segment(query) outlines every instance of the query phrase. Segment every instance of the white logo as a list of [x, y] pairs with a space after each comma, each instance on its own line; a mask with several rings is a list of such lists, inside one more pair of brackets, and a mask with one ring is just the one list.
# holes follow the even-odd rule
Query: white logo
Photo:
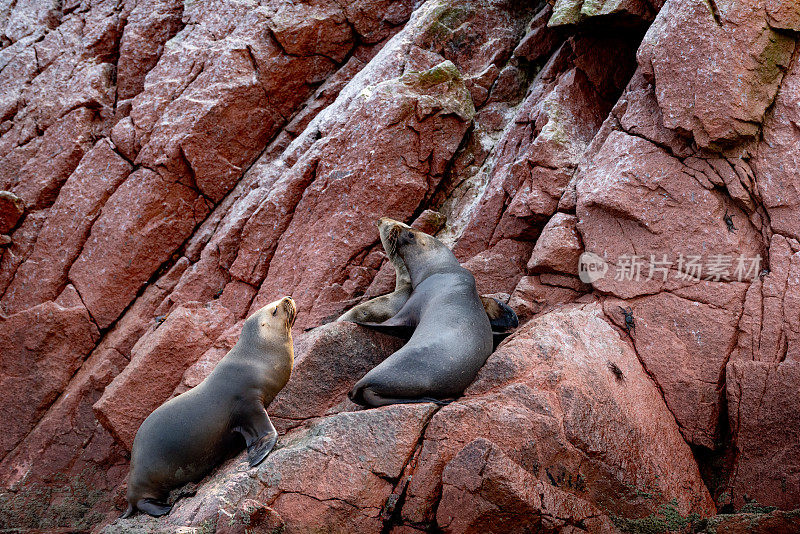
[[581, 281], [587, 284], [590, 284], [604, 277], [608, 269], [608, 264], [599, 256], [591, 252], [584, 252], [579, 259], [579, 277]]

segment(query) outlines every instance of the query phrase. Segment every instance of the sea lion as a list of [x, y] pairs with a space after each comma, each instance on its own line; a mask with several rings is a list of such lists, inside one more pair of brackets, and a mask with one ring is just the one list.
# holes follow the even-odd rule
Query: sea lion
[[519, 326], [519, 322], [518, 316], [510, 306], [494, 297], [487, 295], [482, 295], [480, 298], [489, 319], [492, 330], [493, 338], [494, 349]]
[[[398, 225], [406, 230], [412, 227], [385, 217], [377, 221], [381, 243], [388, 258], [395, 268], [396, 282], [394, 292], [374, 298], [355, 306], [339, 317], [336, 321], [343, 321], [369, 323], [380, 323], [394, 316], [403, 306], [411, 295], [412, 287], [410, 276], [403, 260], [389, 239], [389, 232], [393, 225]], [[495, 345], [510, 334], [510, 331], [517, 327], [519, 323], [516, 313], [505, 303], [491, 296], [481, 296], [480, 298], [491, 324]], [[393, 329], [391, 333], [407, 337], [411, 335], [410, 331], [399, 329]]]
[[[377, 223], [381, 242], [389, 260], [395, 266], [396, 279], [395, 290], [391, 293], [374, 298], [355, 306], [338, 318], [337, 321], [361, 322], [372, 322], [377, 323], [382, 322], [392, 317], [401, 309], [408, 299], [412, 291], [411, 279], [405, 264], [389, 240], [389, 233], [391, 225], [384, 221], [391, 221], [391, 219], [382, 218]], [[406, 228], [411, 228], [401, 223], [397, 223]]]
[[370, 371], [356, 383], [349, 395], [354, 402], [368, 406], [380, 406], [393, 403], [438, 401], [459, 396], [473, 380], [494, 348], [490, 322], [477, 291], [474, 276], [461, 266], [449, 248], [435, 238], [396, 221], [384, 219], [383, 223], [389, 225], [388, 240], [391, 248], [401, 256], [411, 278], [412, 293], [400, 311], [391, 318], [380, 323], [358, 323], [383, 331], [401, 330], [414, 331], [408, 342], [400, 349]]
[[169, 491], [188, 482], [197, 481], [228, 456], [246, 446], [250, 467], [256, 466], [267, 456], [277, 442], [277, 432], [270, 420], [265, 408], [288, 381], [293, 367], [293, 347], [291, 331], [296, 315], [296, 305], [290, 297], [285, 297], [260, 309], [245, 321], [240, 338], [236, 344], [198, 386], [166, 402], [150, 414], [141, 425], [134, 439], [127, 493], [128, 508], [122, 518], [131, 516], [138, 510], [157, 517], [168, 513], [172, 507], [167, 502]]

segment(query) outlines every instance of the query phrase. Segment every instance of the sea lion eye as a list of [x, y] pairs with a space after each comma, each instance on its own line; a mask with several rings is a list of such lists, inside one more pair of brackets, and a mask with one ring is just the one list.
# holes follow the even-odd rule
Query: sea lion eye
[[277, 313], [277, 306], [273, 311], [272, 315], [275, 316]]

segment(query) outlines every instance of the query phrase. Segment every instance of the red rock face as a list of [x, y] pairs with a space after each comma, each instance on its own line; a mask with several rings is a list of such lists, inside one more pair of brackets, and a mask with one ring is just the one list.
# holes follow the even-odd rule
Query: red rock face
[[614, 532], [615, 528], [612, 522], [601, 512], [589, 504], [546, 482], [539, 481], [507, 456], [489, 440], [478, 438], [467, 445], [447, 465], [442, 474], [442, 497], [437, 510], [437, 521], [446, 532], [508, 532], [531, 531], [568, 528], [570, 522], [581, 524], [592, 532]]
[[2, 346], [2, 388], [8, 394], [3, 397], [3, 411], [13, 423], [3, 434], [0, 444], [0, 453], [4, 456], [14, 448], [34, 426], [41, 416], [66, 387], [75, 372], [98, 339], [98, 331], [71, 286], [58, 302], [50, 301], [14, 315], [0, 321], [0, 342]]
[[728, 379], [727, 388], [731, 425], [736, 437], [736, 445], [739, 452], [735, 476], [732, 482], [734, 504], [740, 504], [752, 499], [784, 508], [792, 508], [797, 501], [800, 485], [796, 470], [798, 446], [796, 397], [793, 393], [800, 369], [797, 359], [778, 363], [751, 361], [733, 361], [727, 366]]
[[[137, 526], [166, 533], [188, 525], [230, 532], [261, 530], [368, 532], [614, 531], [663, 512], [709, 516], [719, 507], [767, 505], [789, 510], [800, 507], [797, 452], [800, 268], [798, 173], [800, 60], [796, 50], [800, 13], [793, 2], [617, 1], [561, 0], [549, 3], [453, 1], [178, 2], [101, 0], [86, 3], [16, 2], [0, 9], [0, 382], [4, 387], [4, 431], [0, 439], [0, 528], [102, 529], [119, 514], [130, 445], [140, 422], [165, 399], [197, 385], [237, 340], [245, 317], [275, 297], [291, 293], [298, 305], [295, 373], [268, 409], [282, 434], [276, 451], [254, 472], [235, 457], [201, 483], [197, 496], [183, 499], [167, 519], [115, 523], [109, 532]], [[394, 279], [373, 225], [387, 215], [437, 235], [474, 274], [481, 294], [503, 293], [523, 326], [494, 353], [464, 397], [444, 407], [418, 403], [362, 411], [345, 397], [350, 386], [403, 342], [331, 320], [353, 305], [393, 289]], [[690, 271], [684, 258], [731, 258], [727, 274]], [[748, 519], [752, 529], [791, 528], [793, 516], [776, 512]], [[605, 262], [605, 276], [587, 279], [578, 264], [584, 252]], [[620, 274], [634, 255], [644, 263], [638, 279]], [[738, 532], [746, 521], [731, 517], [713, 524]], [[762, 258], [737, 276], [736, 258]], [[647, 266], [658, 259], [666, 267], [648, 277]]]
[[[700, 147], [718, 146], [757, 135], [766, 110], [773, 102], [784, 71], [790, 63], [795, 43], [793, 39], [774, 29], [769, 23], [779, 9], [776, 5], [763, 6], [759, 1], [719, 7], [696, 0], [682, 3], [667, 2], [647, 34], [638, 53], [644, 74], [653, 81], [655, 94], [662, 112], [663, 125], [670, 129], [689, 132]], [[787, 27], [798, 27], [800, 19], [796, 12], [783, 20]], [[691, 46], [691, 55], [680, 54]], [[683, 68], [691, 60], [692, 69]], [[688, 29], [688, 21], [694, 21]]]
[[90, 230], [104, 204], [129, 173], [131, 166], [114, 151], [112, 145], [104, 139], [88, 152], [61, 190], [57, 199], [47, 214], [47, 218], [39, 232], [33, 249], [25, 262], [19, 266], [12, 282], [5, 292], [1, 302], [6, 313], [14, 313], [55, 298], [67, 280], [67, 271], [80, 253], [87, 239]]

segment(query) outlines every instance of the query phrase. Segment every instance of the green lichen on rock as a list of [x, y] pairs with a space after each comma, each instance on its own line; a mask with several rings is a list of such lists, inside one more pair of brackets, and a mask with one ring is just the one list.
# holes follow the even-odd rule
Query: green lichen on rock
[[767, 109], [775, 99], [784, 71], [790, 62], [795, 44], [794, 38], [775, 31], [765, 26], [759, 38], [760, 51], [754, 59], [754, 70], [756, 75], [751, 78], [742, 91], [741, 108], [750, 112], [745, 115], [745, 120], [738, 121], [736, 125], [737, 134], [741, 136], [754, 136], [758, 134]]
[[452, 35], [454, 30], [461, 26], [475, 14], [475, 10], [468, 5], [452, 6], [445, 2], [440, 2], [432, 7], [427, 15], [423, 20], [422, 25], [425, 29], [421, 31], [421, 37], [423, 42], [428, 43], [443, 43], [449, 39]]
[[31, 484], [23, 487], [17, 492], [0, 492], [0, 529], [44, 529], [67, 528], [79, 530], [87, 530], [102, 520], [102, 515], [91, 510], [103, 496], [103, 491], [91, 488], [84, 476], [79, 475], [70, 478], [62, 477], [61, 485], [53, 485]]
[[739, 511], [739, 513], [762, 514], [767, 514], [777, 509], [778, 508], [774, 506], [770, 506], [762, 505], [756, 501], [745, 503]]
[[469, 19], [475, 11], [466, 5], [460, 6], [452, 6], [444, 4], [438, 12], [435, 21], [436, 22], [445, 26], [450, 29], [456, 29]]
[[543, 108], [548, 117], [548, 121], [542, 130], [541, 135], [560, 146], [565, 146], [571, 139], [571, 137], [565, 128], [564, 122], [566, 115], [560, 104], [555, 99], [545, 100]]
[[581, 14], [587, 17], [609, 14], [619, 7], [620, 1], [618, 0], [614, 1], [598, 0], [585, 0], [581, 8]]
[[420, 28], [421, 26], [420, 35], [421, 41], [429, 45], [434, 49], [446, 42], [452, 37], [454, 30], [462, 25], [475, 14], [475, 10], [471, 7], [466, 5], [458, 6], [449, 5], [447, 2], [442, 1], [429, 7], [427, 12], [421, 19]]
[[629, 4], [622, 0], [585, 0], [581, 9], [581, 14], [585, 17], [601, 16], [614, 14], [628, 12]]
[[795, 41], [793, 37], [765, 27], [764, 32], [761, 37], [763, 41], [763, 48], [756, 60], [758, 65], [759, 81], [765, 84], [774, 84], [782, 75], [784, 70], [790, 64], [793, 51], [794, 51]]
[[588, 17], [603, 14], [603, 10], [606, 3], [604, 0], [585, 0], [581, 8], [581, 14]]
[[697, 523], [700, 519], [699, 515], [695, 513], [690, 514], [686, 516], [681, 515], [677, 508], [677, 503], [674, 499], [668, 504], [663, 505], [659, 508], [658, 512], [645, 517], [633, 519], [615, 516], [610, 517], [620, 531], [632, 534], [660, 534], [679, 531], [691, 524]]
[[458, 68], [451, 61], [447, 60], [426, 71], [416, 72], [410, 72], [402, 76], [399, 80], [402, 85], [401, 91], [409, 96], [415, 97], [419, 107], [426, 108], [421, 115], [426, 115], [434, 111], [439, 111], [443, 114], [454, 114], [466, 121], [471, 121], [475, 114], [475, 110], [470, 93]]
[[[717, 534], [728, 531], [734, 526], [741, 525], [746, 523], [748, 531], [759, 532], [767, 532], [767, 529], [774, 528], [776, 524], [774, 515], [782, 516], [784, 522], [785, 528], [790, 528], [800, 517], [800, 509], [786, 512], [778, 511], [773, 507], [762, 506], [757, 503], [748, 503], [756, 505], [753, 509], [769, 510], [769, 511], [750, 513], [741, 513], [747, 506], [743, 507], [738, 513], [730, 514], [721, 514], [708, 518], [700, 528], [694, 530], [694, 534]], [[770, 527], [764, 524], [765, 521], [770, 522]], [[781, 530], [781, 532], [786, 532], [789, 530]]]
[[409, 73], [400, 78], [407, 85], [416, 87], [422, 90], [426, 90], [436, 85], [453, 81], [462, 80], [460, 73], [457, 68], [450, 60], [441, 63], [426, 71]]
[[577, 24], [585, 18], [582, 12], [582, 8], [583, 0], [557, 0], [553, 8], [553, 12], [548, 22], [548, 26], [552, 27]]

